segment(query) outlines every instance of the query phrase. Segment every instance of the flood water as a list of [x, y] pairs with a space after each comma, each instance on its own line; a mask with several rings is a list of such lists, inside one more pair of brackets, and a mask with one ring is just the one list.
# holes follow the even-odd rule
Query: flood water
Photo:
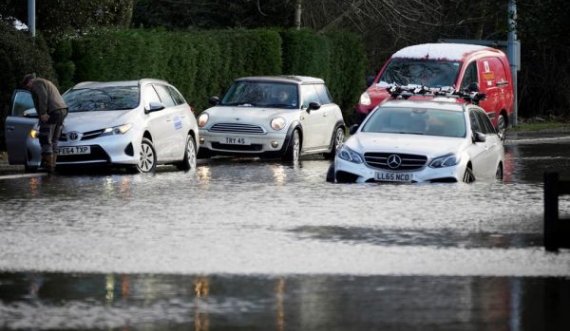
[[[543, 250], [543, 172], [556, 171], [570, 180], [570, 139], [533, 139], [508, 141], [504, 183], [393, 185], [363, 184], [341, 185], [324, 182], [329, 162], [318, 158], [306, 158], [296, 166], [254, 159], [216, 159], [200, 162], [196, 171], [185, 173], [163, 166], [155, 175], [130, 175], [119, 172], [77, 173], [52, 176], [0, 176], [0, 329], [135, 330], [402, 330], [569, 330], [570, 322], [566, 312], [570, 299], [570, 252], [548, 253]], [[560, 198], [560, 216], [570, 218], [570, 198]]]

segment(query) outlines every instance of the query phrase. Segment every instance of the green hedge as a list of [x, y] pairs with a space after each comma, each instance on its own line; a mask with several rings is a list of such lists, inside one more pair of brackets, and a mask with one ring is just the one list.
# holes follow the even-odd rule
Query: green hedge
[[307, 75], [323, 78], [327, 84], [335, 102], [342, 108], [345, 121], [350, 122], [353, 116], [354, 108], [360, 94], [365, 88], [365, 65], [366, 61], [364, 48], [361, 40], [353, 34], [342, 32], [329, 33], [324, 35], [319, 35], [307, 30], [290, 30], [281, 33], [283, 41], [283, 73], [288, 74]]
[[43, 39], [40, 35], [34, 40], [26, 33], [15, 29], [11, 26], [0, 20], [0, 150], [5, 150], [4, 127], [5, 119], [8, 114], [10, 101], [13, 90], [18, 86], [25, 74], [35, 72], [38, 76], [50, 79], [57, 83], [53, 69], [52, 62], [48, 49]]
[[221, 94], [235, 77], [247, 75], [275, 75], [281, 73], [281, 38], [277, 32], [265, 30], [236, 30], [204, 32], [197, 33], [138, 30], [120, 30], [103, 32], [73, 41], [72, 61], [75, 65], [74, 79], [76, 82], [88, 80], [127, 80], [149, 77], [167, 80], [179, 88], [190, 104], [198, 110], [206, 109], [209, 96]]
[[67, 84], [70, 70], [75, 82], [90, 80], [122, 80], [146, 77], [165, 79], [178, 87], [191, 105], [199, 112], [208, 107], [207, 100], [211, 95], [221, 95], [235, 78], [244, 76], [290, 74], [314, 76], [325, 79], [335, 100], [342, 108], [348, 119], [363, 87], [365, 56], [361, 41], [350, 33], [335, 33], [320, 35], [308, 30], [288, 30], [282, 31], [262, 29], [185, 32], [169, 32], [157, 30], [132, 29], [128, 30], [109, 30], [71, 41], [72, 52], [63, 51], [57, 57], [58, 62], [56, 66], [59, 75]]

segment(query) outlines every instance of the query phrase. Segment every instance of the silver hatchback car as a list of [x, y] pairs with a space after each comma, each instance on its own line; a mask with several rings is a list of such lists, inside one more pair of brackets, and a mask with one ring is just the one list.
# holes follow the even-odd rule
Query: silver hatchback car
[[[69, 110], [59, 142], [57, 166], [109, 165], [127, 167], [142, 173], [153, 172], [158, 164], [174, 164], [183, 170], [196, 168], [197, 144], [199, 133], [195, 117], [191, 108], [177, 89], [166, 81], [151, 79], [143, 79], [131, 81], [99, 82], [87, 82], [79, 83], [63, 94]], [[29, 172], [37, 170], [40, 165], [41, 151], [37, 136], [38, 120], [30, 92], [26, 90], [15, 90], [12, 100], [11, 113], [6, 120], [5, 133], [9, 164], [23, 164]]]

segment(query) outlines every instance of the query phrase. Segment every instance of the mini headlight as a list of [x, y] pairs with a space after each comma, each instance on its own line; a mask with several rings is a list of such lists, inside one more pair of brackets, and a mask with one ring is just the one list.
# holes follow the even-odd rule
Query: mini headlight
[[103, 133], [103, 134], [112, 135], [120, 134], [124, 134], [129, 131], [132, 127], [132, 124], [128, 123], [118, 126], [117, 126], [110, 128], [106, 128]]
[[272, 129], [277, 131], [281, 130], [285, 127], [286, 121], [283, 117], [277, 117], [273, 119], [272, 119], [270, 123]]
[[458, 164], [460, 160], [460, 159], [457, 155], [453, 154], [448, 154], [435, 158], [430, 162], [429, 167], [434, 168], [440, 168], [454, 166]]
[[347, 161], [359, 164], [363, 162], [363, 158], [358, 153], [343, 145], [337, 155], [340, 158]]
[[210, 116], [206, 113], [203, 113], [199, 115], [198, 120], [198, 126], [201, 128], [205, 126], [208, 121], [209, 117]]
[[363, 105], [367, 106], [371, 104], [371, 100], [370, 95], [366, 92], [365, 92], [361, 94], [359, 102], [362, 106]]

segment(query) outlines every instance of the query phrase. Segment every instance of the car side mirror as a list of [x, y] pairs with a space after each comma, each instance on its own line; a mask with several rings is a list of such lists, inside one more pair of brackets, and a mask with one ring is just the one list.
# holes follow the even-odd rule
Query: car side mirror
[[369, 87], [374, 83], [375, 77], [374, 75], [369, 75], [368, 77], [367, 75], [366, 81], [367, 87]]
[[481, 143], [486, 141], [486, 135], [482, 133], [477, 131], [473, 133], [473, 142], [476, 143]]
[[349, 129], [349, 133], [350, 135], [354, 135], [358, 130], [359, 126], [359, 124], [353, 124]]
[[307, 112], [310, 112], [312, 110], [316, 110], [320, 109], [321, 106], [320, 103], [316, 102], [310, 102], [308, 108], [307, 107]]
[[150, 102], [149, 107], [149, 108], [145, 110], [145, 113], [149, 113], [159, 111], [165, 108], [164, 104], [163, 104], [159, 102]]
[[209, 98], [209, 103], [211, 106], [215, 106], [219, 104], [220, 100], [218, 96], [213, 96]]
[[31, 108], [29, 109], [28, 109], [23, 112], [23, 116], [27, 118], [37, 118], [39, 117], [35, 109], [36, 108]]

